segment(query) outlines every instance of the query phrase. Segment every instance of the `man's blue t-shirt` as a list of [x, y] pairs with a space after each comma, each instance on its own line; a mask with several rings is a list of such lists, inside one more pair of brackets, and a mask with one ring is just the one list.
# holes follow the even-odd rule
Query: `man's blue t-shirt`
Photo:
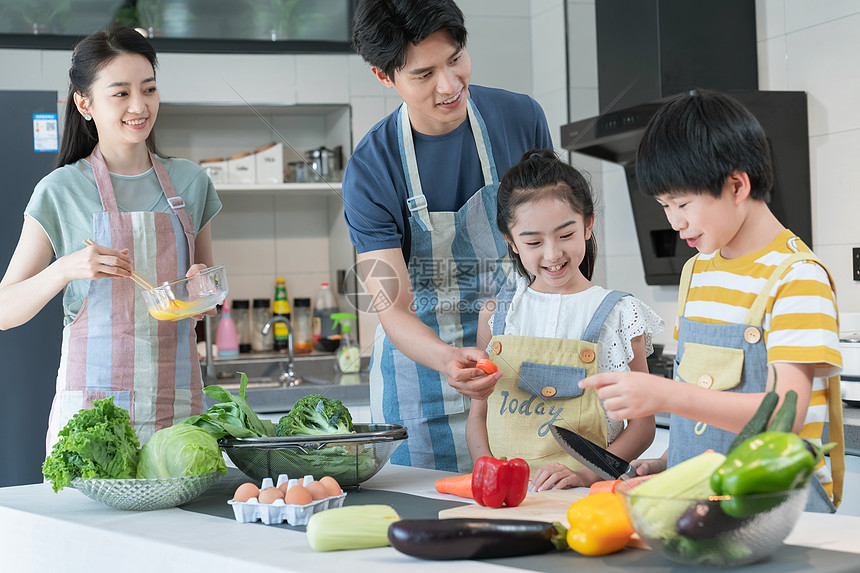
[[[346, 218], [352, 243], [359, 253], [390, 248], [403, 248], [405, 261], [409, 260], [410, 248], [409, 211], [406, 204], [408, 193], [399, 151], [396, 121], [399, 108], [374, 126], [359, 143], [347, 164], [342, 185]], [[456, 211], [485, 184], [470, 124], [465, 121], [453, 131], [439, 136], [429, 136], [412, 131], [422, 187], [431, 212]], [[471, 97], [486, 125], [499, 179], [531, 149], [553, 148], [544, 113], [538, 103], [528, 96], [501, 90], [471, 85], [469, 89]]]

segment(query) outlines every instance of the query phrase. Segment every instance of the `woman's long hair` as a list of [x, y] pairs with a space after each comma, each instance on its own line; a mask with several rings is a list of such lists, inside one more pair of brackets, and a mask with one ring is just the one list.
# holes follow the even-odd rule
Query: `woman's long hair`
[[[69, 87], [64, 118], [64, 129], [57, 162], [57, 168], [72, 163], [90, 155], [98, 141], [98, 134], [94, 121], [86, 121], [79, 112], [73, 98], [77, 92], [85, 97], [91, 97], [92, 86], [100, 71], [113, 60], [123, 54], [138, 54], [144, 56], [152, 66], [154, 71], [157, 65], [157, 58], [155, 50], [149, 41], [133, 28], [119, 27], [89, 35], [77, 44], [72, 55], [72, 62], [69, 72]], [[154, 127], [146, 141], [147, 149], [160, 156], [155, 145]]]

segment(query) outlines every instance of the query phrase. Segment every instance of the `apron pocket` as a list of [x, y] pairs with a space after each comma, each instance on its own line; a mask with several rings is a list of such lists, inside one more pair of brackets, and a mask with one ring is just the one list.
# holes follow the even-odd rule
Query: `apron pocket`
[[735, 387], [740, 383], [744, 362], [744, 353], [743, 349], [686, 342], [681, 360], [676, 372], [682, 381], [715, 390], [727, 390]]
[[578, 382], [587, 376], [585, 368], [528, 362], [522, 362], [520, 366], [520, 373], [517, 383], [519, 389], [532, 395], [539, 396], [546, 399], [553, 399], [576, 398], [582, 395], [584, 390], [578, 387]]

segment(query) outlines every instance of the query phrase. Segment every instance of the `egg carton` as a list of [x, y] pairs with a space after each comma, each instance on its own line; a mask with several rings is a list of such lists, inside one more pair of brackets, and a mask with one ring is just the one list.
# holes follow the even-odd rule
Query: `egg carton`
[[[342, 507], [346, 493], [342, 491], [340, 495], [313, 501], [307, 505], [286, 504], [281, 498], [270, 504], [261, 504], [255, 496], [244, 502], [237, 502], [231, 499], [226, 502], [233, 507], [235, 519], [239, 522], [255, 522], [259, 520], [268, 525], [286, 522], [291, 526], [306, 525], [313, 514], [328, 509]], [[299, 483], [298, 479], [291, 479], [285, 474], [279, 474], [277, 484], [279, 488], [286, 482], [288, 490]], [[267, 477], [262, 480], [261, 490], [275, 485], [272, 479]], [[312, 475], [305, 475], [301, 481], [301, 485], [306, 486], [314, 479]]]

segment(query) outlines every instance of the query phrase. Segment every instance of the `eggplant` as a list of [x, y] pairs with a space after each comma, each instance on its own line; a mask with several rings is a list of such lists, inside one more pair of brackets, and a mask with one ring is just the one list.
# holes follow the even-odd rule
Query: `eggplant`
[[391, 524], [388, 531], [390, 545], [404, 554], [423, 559], [442, 560], [500, 558], [567, 550], [566, 530], [561, 523], [521, 520], [455, 518], [451, 519], [404, 519]]
[[720, 502], [700, 501], [688, 508], [679, 518], [676, 524], [676, 533], [693, 540], [710, 539], [720, 534], [738, 528], [739, 520], [725, 513]]

